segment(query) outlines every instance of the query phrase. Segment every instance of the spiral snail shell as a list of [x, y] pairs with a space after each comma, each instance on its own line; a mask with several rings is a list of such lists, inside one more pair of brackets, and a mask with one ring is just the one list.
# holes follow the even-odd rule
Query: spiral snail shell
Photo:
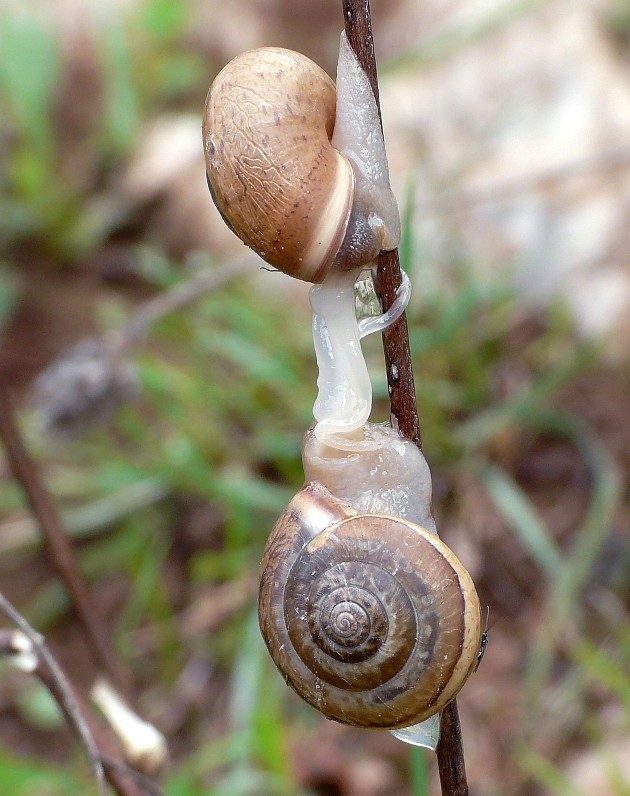
[[[310, 431], [304, 449], [306, 478], [324, 473], [324, 480], [309, 480], [287, 507], [272, 531], [263, 557], [259, 603], [261, 633], [277, 666], [292, 689], [327, 717], [354, 726], [387, 729], [406, 727], [430, 717], [453, 699], [475, 667], [481, 641], [480, 606], [472, 581], [464, 566], [433, 531], [404, 518], [372, 511], [387, 504], [432, 526], [426, 491], [426, 464], [414, 445], [397, 437], [399, 450], [391, 452], [392, 429], [367, 428], [378, 446], [359, 454], [359, 469], [356, 455], [325, 448]], [[406, 481], [410, 465], [422, 479]], [[329, 490], [333, 483], [339, 484], [343, 500]], [[412, 495], [410, 484], [420, 488], [420, 496]], [[379, 467], [387, 480], [372, 476]], [[361, 508], [350, 505], [353, 491]], [[380, 485], [370, 490], [370, 479]]]
[[372, 261], [381, 249], [392, 249], [399, 243], [400, 227], [397, 204], [389, 186], [389, 175], [376, 104], [366, 76], [342, 34], [337, 86], [319, 66], [302, 54], [281, 48], [261, 48], [243, 53], [228, 63], [215, 79], [207, 96], [203, 126], [203, 136], [208, 182], [214, 201], [226, 222], [241, 239], [269, 263], [291, 276], [313, 283], [322, 282], [331, 269], [355, 270]]

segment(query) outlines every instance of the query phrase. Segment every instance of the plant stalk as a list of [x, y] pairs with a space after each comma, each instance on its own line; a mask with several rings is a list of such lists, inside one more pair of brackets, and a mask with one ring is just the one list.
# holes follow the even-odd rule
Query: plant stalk
[[[0, 612], [19, 628], [17, 632], [27, 641], [36, 662], [33, 668], [27, 667], [22, 670], [31, 672], [47, 689], [63, 714], [69, 727], [73, 730], [87, 755], [101, 796], [105, 796], [109, 792], [105, 784], [105, 777], [119, 796], [142, 796], [145, 792], [135, 781], [136, 773], [124, 764], [120, 750], [111, 732], [96, 721], [78, 691], [70, 682], [50, 651], [43, 637], [31, 626], [17, 609], [0, 592]], [[0, 656], [10, 660], [13, 655], [24, 651], [24, 645], [16, 646], [14, 631], [1, 628], [0, 633]], [[103, 756], [105, 752], [108, 756], [106, 761]], [[115, 761], [111, 767], [109, 761]]]
[[116, 657], [111, 648], [111, 636], [90, 589], [81, 571], [73, 548], [63, 527], [54, 503], [44, 486], [36, 464], [29, 454], [14, 420], [7, 389], [0, 389], [0, 439], [4, 446], [8, 462], [16, 480], [20, 485], [27, 499], [34, 517], [38, 523], [52, 563], [70, 596], [72, 607], [86, 633], [86, 639], [90, 646], [95, 659], [118, 689], [131, 700], [131, 683], [129, 674]]
[[[383, 341], [391, 408], [392, 422], [402, 434], [422, 449], [420, 427], [406, 318], [404, 312], [400, 319], [383, 332]], [[453, 699], [442, 711], [439, 743], [436, 749], [442, 796], [467, 796], [468, 792], [462, 738], [456, 703]], [[342, 0], [345, 30], [348, 40], [370, 81], [380, 115], [380, 106], [376, 63], [372, 31], [369, 0]], [[398, 250], [379, 253], [376, 283], [376, 289], [385, 312], [391, 307], [402, 280]]]

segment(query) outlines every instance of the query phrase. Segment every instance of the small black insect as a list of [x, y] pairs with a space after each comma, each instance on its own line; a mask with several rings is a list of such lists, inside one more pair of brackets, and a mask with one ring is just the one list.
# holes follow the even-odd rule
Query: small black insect
[[484, 631], [482, 632], [481, 639], [480, 648], [476, 660], [475, 666], [473, 672], [477, 671], [480, 665], [482, 659], [485, 653], [486, 648], [489, 642], [488, 626], [489, 614], [489, 608], [488, 606], [485, 627]]

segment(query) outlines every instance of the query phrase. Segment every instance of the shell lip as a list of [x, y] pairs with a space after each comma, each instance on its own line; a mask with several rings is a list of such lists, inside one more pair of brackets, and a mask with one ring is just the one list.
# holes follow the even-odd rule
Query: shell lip
[[355, 192], [355, 179], [354, 172], [348, 160], [338, 152], [336, 159], [337, 167], [332, 189], [327, 204], [323, 209], [304, 250], [302, 268], [304, 275], [300, 278], [313, 283], [322, 283], [331, 268], [345, 237]]

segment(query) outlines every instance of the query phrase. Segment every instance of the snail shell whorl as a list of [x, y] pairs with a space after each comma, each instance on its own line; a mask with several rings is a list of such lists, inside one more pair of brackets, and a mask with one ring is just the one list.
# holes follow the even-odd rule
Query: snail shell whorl
[[448, 547], [436, 537], [406, 520], [380, 515], [360, 514], [336, 500], [326, 489], [312, 482], [301, 490], [278, 521], [269, 540], [263, 561], [259, 606], [261, 630], [274, 661], [296, 693], [328, 717], [355, 726], [390, 729], [414, 724], [435, 713], [454, 697], [474, 667], [479, 648], [481, 629], [479, 602], [469, 575]]
[[321, 282], [336, 256], [345, 235], [354, 192], [354, 177], [351, 165], [330, 144], [335, 122], [335, 84], [321, 68], [305, 56], [282, 48], [261, 48], [238, 55], [217, 76], [207, 96], [203, 127], [203, 136], [209, 185], [216, 205], [232, 230], [265, 260], [290, 275], [312, 282]]

